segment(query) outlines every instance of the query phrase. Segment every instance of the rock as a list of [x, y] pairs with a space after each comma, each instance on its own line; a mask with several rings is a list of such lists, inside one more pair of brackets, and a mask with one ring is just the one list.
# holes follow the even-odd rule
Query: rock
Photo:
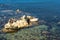
[[33, 18], [35, 19], [30, 19], [31, 23], [32, 22], [38, 21], [38, 18]]
[[18, 9], [16, 10], [17, 14], [20, 10]]
[[17, 32], [19, 30], [15, 30], [3, 28], [1, 31], [7, 33]]
[[[10, 20], [9, 18], [8, 24], [7, 22], [4, 26], [3, 31], [3, 32], [7, 32], [10, 31], [8, 32], [12, 31], [11, 32], [15, 31], [17, 29], [18, 29], [31, 26], [35, 24], [35, 25], [38, 24], [38, 18], [36, 18], [29, 16], [25, 17], [25, 16], [26, 15], [22, 16], [20, 20], [13, 21], [15, 20], [13, 19]], [[28, 21], [29, 18], [30, 21]], [[14, 29], [15, 29], [15, 30], [11, 30]]]
[[16, 21], [18, 28], [19, 28], [23, 27], [21, 28], [26, 27], [28, 26], [28, 23], [24, 20], [17, 20], [17, 23]]

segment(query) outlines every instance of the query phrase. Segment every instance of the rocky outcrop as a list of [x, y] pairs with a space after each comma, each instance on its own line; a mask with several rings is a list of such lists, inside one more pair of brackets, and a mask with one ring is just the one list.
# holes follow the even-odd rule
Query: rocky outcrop
[[5, 24], [3, 30], [3, 32], [10, 32], [8, 31], [12, 32], [16, 30], [17, 29], [18, 29], [31, 26], [34, 24], [36, 25], [38, 22], [38, 18], [35, 18], [31, 16], [24, 16], [26, 15], [22, 16], [19, 20], [9, 19], [8, 23]]

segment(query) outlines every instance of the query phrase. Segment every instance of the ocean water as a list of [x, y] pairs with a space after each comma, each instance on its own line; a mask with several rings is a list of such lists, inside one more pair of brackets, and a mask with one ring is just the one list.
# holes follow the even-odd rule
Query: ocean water
[[[41, 23], [37, 26], [34, 26], [27, 28], [20, 29], [18, 32], [14, 33], [6, 33], [0, 32], [0, 40], [60, 40], [60, 30], [59, 32], [60, 28], [60, 3], [57, 1], [50, 1], [46, 2], [42, 2], [30, 3], [16, 3], [12, 4], [8, 3], [10, 4], [4, 3], [0, 3], [0, 29], [2, 29], [3, 28], [5, 23], [7, 23], [10, 18], [14, 18], [18, 19], [19, 18], [23, 15], [29, 15], [39, 18], [40, 22]], [[20, 9], [20, 11], [17, 15], [16, 11], [18, 9]]]

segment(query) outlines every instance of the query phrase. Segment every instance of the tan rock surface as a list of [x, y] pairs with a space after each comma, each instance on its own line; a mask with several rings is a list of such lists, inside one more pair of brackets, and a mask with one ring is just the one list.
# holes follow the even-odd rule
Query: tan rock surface
[[[33, 25], [37, 25], [38, 24], [38, 19], [30, 16], [27, 16], [27, 18], [32, 18], [30, 19], [29, 25], [26, 19], [25, 19], [25, 15], [21, 17], [22, 19], [15, 21], [11, 19], [10, 21], [8, 21], [8, 23], [5, 24], [3, 29], [3, 32], [12, 32], [17, 30], [12, 30], [12, 29], [20, 29], [20, 28], [28, 27]], [[11, 20], [12, 20], [12, 21]], [[11, 22], [11, 23], [10, 23]]]

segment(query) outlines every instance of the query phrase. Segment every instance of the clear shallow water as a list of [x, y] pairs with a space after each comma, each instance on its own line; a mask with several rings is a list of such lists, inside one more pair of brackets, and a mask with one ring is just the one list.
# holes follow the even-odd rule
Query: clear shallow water
[[[0, 4], [0, 30], [8, 20], [9, 19], [12, 17], [14, 18], [18, 18], [23, 15], [26, 14], [24, 15], [29, 15], [34, 16], [39, 18], [40, 21], [41, 19], [40, 25], [39, 26], [29, 27], [31, 28], [26, 28], [22, 29], [15, 33], [0, 33], [0, 40], [60, 40], [60, 30], [59, 32], [60, 28], [60, 23], [59, 25], [60, 19], [60, 8], [59, 4], [58, 4], [54, 2], [43, 2], [39, 3], [25, 3], [11, 4]], [[22, 12], [18, 14], [16, 14], [16, 9], [20, 9]]]

